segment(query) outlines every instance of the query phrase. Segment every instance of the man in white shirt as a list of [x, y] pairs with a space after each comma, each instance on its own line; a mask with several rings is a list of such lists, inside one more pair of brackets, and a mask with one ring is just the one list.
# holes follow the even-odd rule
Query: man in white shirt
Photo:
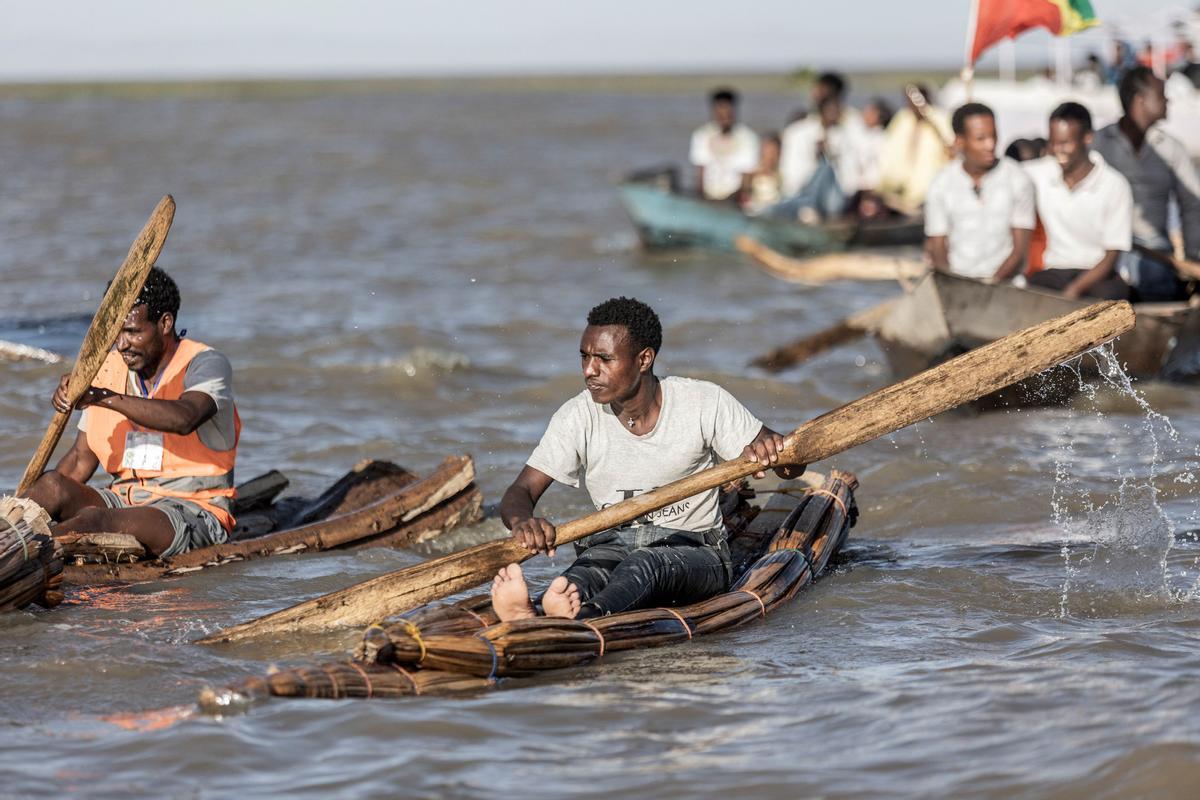
[[1116, 271], [1119, 256], [1131, 249], [1133, 204], [1129, 183], [1120, 173], [1106, 164], [1103, 157], [1090, 149], [1093, 139], [1091, 116], [1087, 109], [1078, 103], [1068, 102], [1057, 107], [1050, 116], [1049, 156], [1027, 163], [1026, 168], [1035, 188], [1037, 211], [1046, 233], [1045, 269], [1030, 276], [1029, 283], [1033, 286], [1060, 291], [1069, 298], [1090, 297], [1106, 299], [1128, 299], [1129, 288]]
[[[636, 300], [620, 297], [592, 308], [579, 346], [586, 389], [564, 404], [554, 415], [540, 443], [500, 502], [500, 516], [515, 540], [533, 552], [554, 552], [556, 526], [533, 513], [538, 500], [553, 481], [578, 488], [582, 480], [597, 510], [710, 468], [719, 461], [741, 457], [775, 469], [782, 478], [796, 477], [804, 469], [779, 464], [782, 436], [767, 428], [724, 389], [709, 382], [671, 377], [660, 379], [652, 371], [663, 333], [656, 312]], [[587, 619], [640, 607], [693, 603], [728, 589], [731, 563], [716, 490], [709, 490], [617, 528], [598, 533], [576, 544], [577, 561], [552, 583], [540, 600], [544, 615]], [[493, 606], [501, 620], [527, 618], [538, 614], [519, 565], [513, 563], [500, 571], [492, 586]]]
[[696, 184], [702, 197], [713, 200], [728, 200], [741, 194], [749, 173], [753, 172], [758, 164], [760, 147], [757, 135], [747, 126], [737, 122], [738, 95], [732, 89], [717, 89], [709, 96], [712, 120], [693, 132], [690, 147], [690, 160], [697, 170]]
[[925, 211], [926, 254], [935, 269], [982, 280], [1006, 281], [1016, 275], [1025, 259], [1035, 222], [1033, 185], [1020, 166], [1009, 158], [996, 158], [997, 139], [994, 115], [991, 109], [981, 103], [968, 103], [955, 111], [951, 121], [960, 157], [943, 168], [932, 181], [926, 198]]
[[1096, 132], [1095, 148], [1109, 165], [1121, 173], [1130, 183], [1134, 201], [1132, 230], [1134, 249], [1121, 257], [1119, 268], [1124, 277], [1134, 286], [1138, 299], [1155, 302], [1185, 300], [1188, 294], [1187, 284], [1180, 279], [1173, 264], [1172, 244], [1168, 236], [1169, 207], [1172, 199], [1178, 204], [1186, 259], [1200, 259], [1200, 179], [1184, 145], [1156, 125], [1168, 115], [1164, 82], [1147, 67], [1137, 67], [1128, 71], [1119, 84], [1119, 94], [1124, 113], [1120, 120]]
[[861, 185], [861, 122], [847, 117], [841, 98], [834, 93], [821, 98], [816, 114], [790, 124], [782, 133], [780, 173], [782, 193], [786, 199], [771, 211], [772, 215], [805, 221], [816, 221], [815, 217], [836, 218], [844, 212], [848, 199], [858, 191]]

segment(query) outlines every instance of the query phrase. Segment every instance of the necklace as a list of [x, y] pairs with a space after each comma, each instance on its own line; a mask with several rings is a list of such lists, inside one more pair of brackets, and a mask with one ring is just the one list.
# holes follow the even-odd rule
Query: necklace
[[628, 427], [633, 428], [635, 425], [635, 419], [631, 417], [627, 418], [627, 423]]

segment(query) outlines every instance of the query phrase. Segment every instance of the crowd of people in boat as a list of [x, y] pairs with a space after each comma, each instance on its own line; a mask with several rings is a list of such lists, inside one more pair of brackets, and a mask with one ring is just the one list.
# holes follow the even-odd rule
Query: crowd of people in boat
[[850, 213], [871, 219], [894, 212], [914, 213], [919, 209], [932, 176], [946, 163], [950, 129], [949, 117], [932, 103], [930, 90], [921, 86], [910, 87], [905, 107], [894, 111], [884, 99], [874, 99], [860, 110], [846, 102], [848, 84], [841, 75], [829, 71], [816, 78], [810, 94], [811, 109], [796, 112], [781, 131], [760, 135], [738, 120], [739, 97], [734, 89], [719, 88], [710, 95], [711, 120], [692, 134], [689, 157], [696, 170], [696, 186], [706, 199], [736, 202], [749, 214], [795, 219], [812, 223]]
[[794, 120], [779, 134], [758, 135], [737, 120], [738, 97], [731, 89], [719, 89], [710, 96], [712, 119], [693, 133], [690, 153], [701, 195], [710, 200], [738, 203], [746, 213], [813, 223], [848, 215], [867, 220], [888, 213], [925, 214], [926, 259], [934, 268], [988, 281], [1014, 281], [1061, 292], [1068, 296], [1162, 302], [1185, 300], [1195, 292], [1196, 268], [1187, 265], [1200, 260], [1200, 179], [1185, 146], [1158, 125], [1169, 113], [1164, 81], [1145, 65], [1126, 69], [1117, 88], [1123, 113], [1119, 121], [1095, 131], [1088, 108], [1077, 102], [1064, 102], [1049, 114], [1046, 139], [1016, 139], [998, 156], [999, 135], [993, 110], [980, 103], [969, 102], [948, 115], [932, 104], [928, 90], [910, 86], [907, 107], [891, 116], [882, 101], [873, 101], [860, 112], [844, 103], [846, 82], [833, 72], [818, 77], [811, 95], [817, 112]]

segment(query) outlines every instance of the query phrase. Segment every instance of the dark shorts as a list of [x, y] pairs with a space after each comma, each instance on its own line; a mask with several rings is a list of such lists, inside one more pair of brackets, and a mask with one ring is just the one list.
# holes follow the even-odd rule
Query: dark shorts
[[128, 503], [116, 493], [108, 489], [96, 489], [107, 507], [114, 509], [149, 507], [160, 510], [168, 517], [174, 531], [174, 537], [171, 544], [159, 557], [167, 557], [184, 553], [194, 549], [228, 541], [227, 532], [216, 517], [196, 504], [180, 498], [161, 498], [146, 504], [136, 505]]

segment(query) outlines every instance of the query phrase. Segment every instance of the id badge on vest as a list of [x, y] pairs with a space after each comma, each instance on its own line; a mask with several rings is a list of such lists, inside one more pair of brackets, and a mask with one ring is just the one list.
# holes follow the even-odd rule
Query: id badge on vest
[[121, 469], [157, 471], [161, 471], [163, 462], [163, 445], [164, 439], [162, 433], [146, 431], [127, 431], [124, 451], [121, 465]]

